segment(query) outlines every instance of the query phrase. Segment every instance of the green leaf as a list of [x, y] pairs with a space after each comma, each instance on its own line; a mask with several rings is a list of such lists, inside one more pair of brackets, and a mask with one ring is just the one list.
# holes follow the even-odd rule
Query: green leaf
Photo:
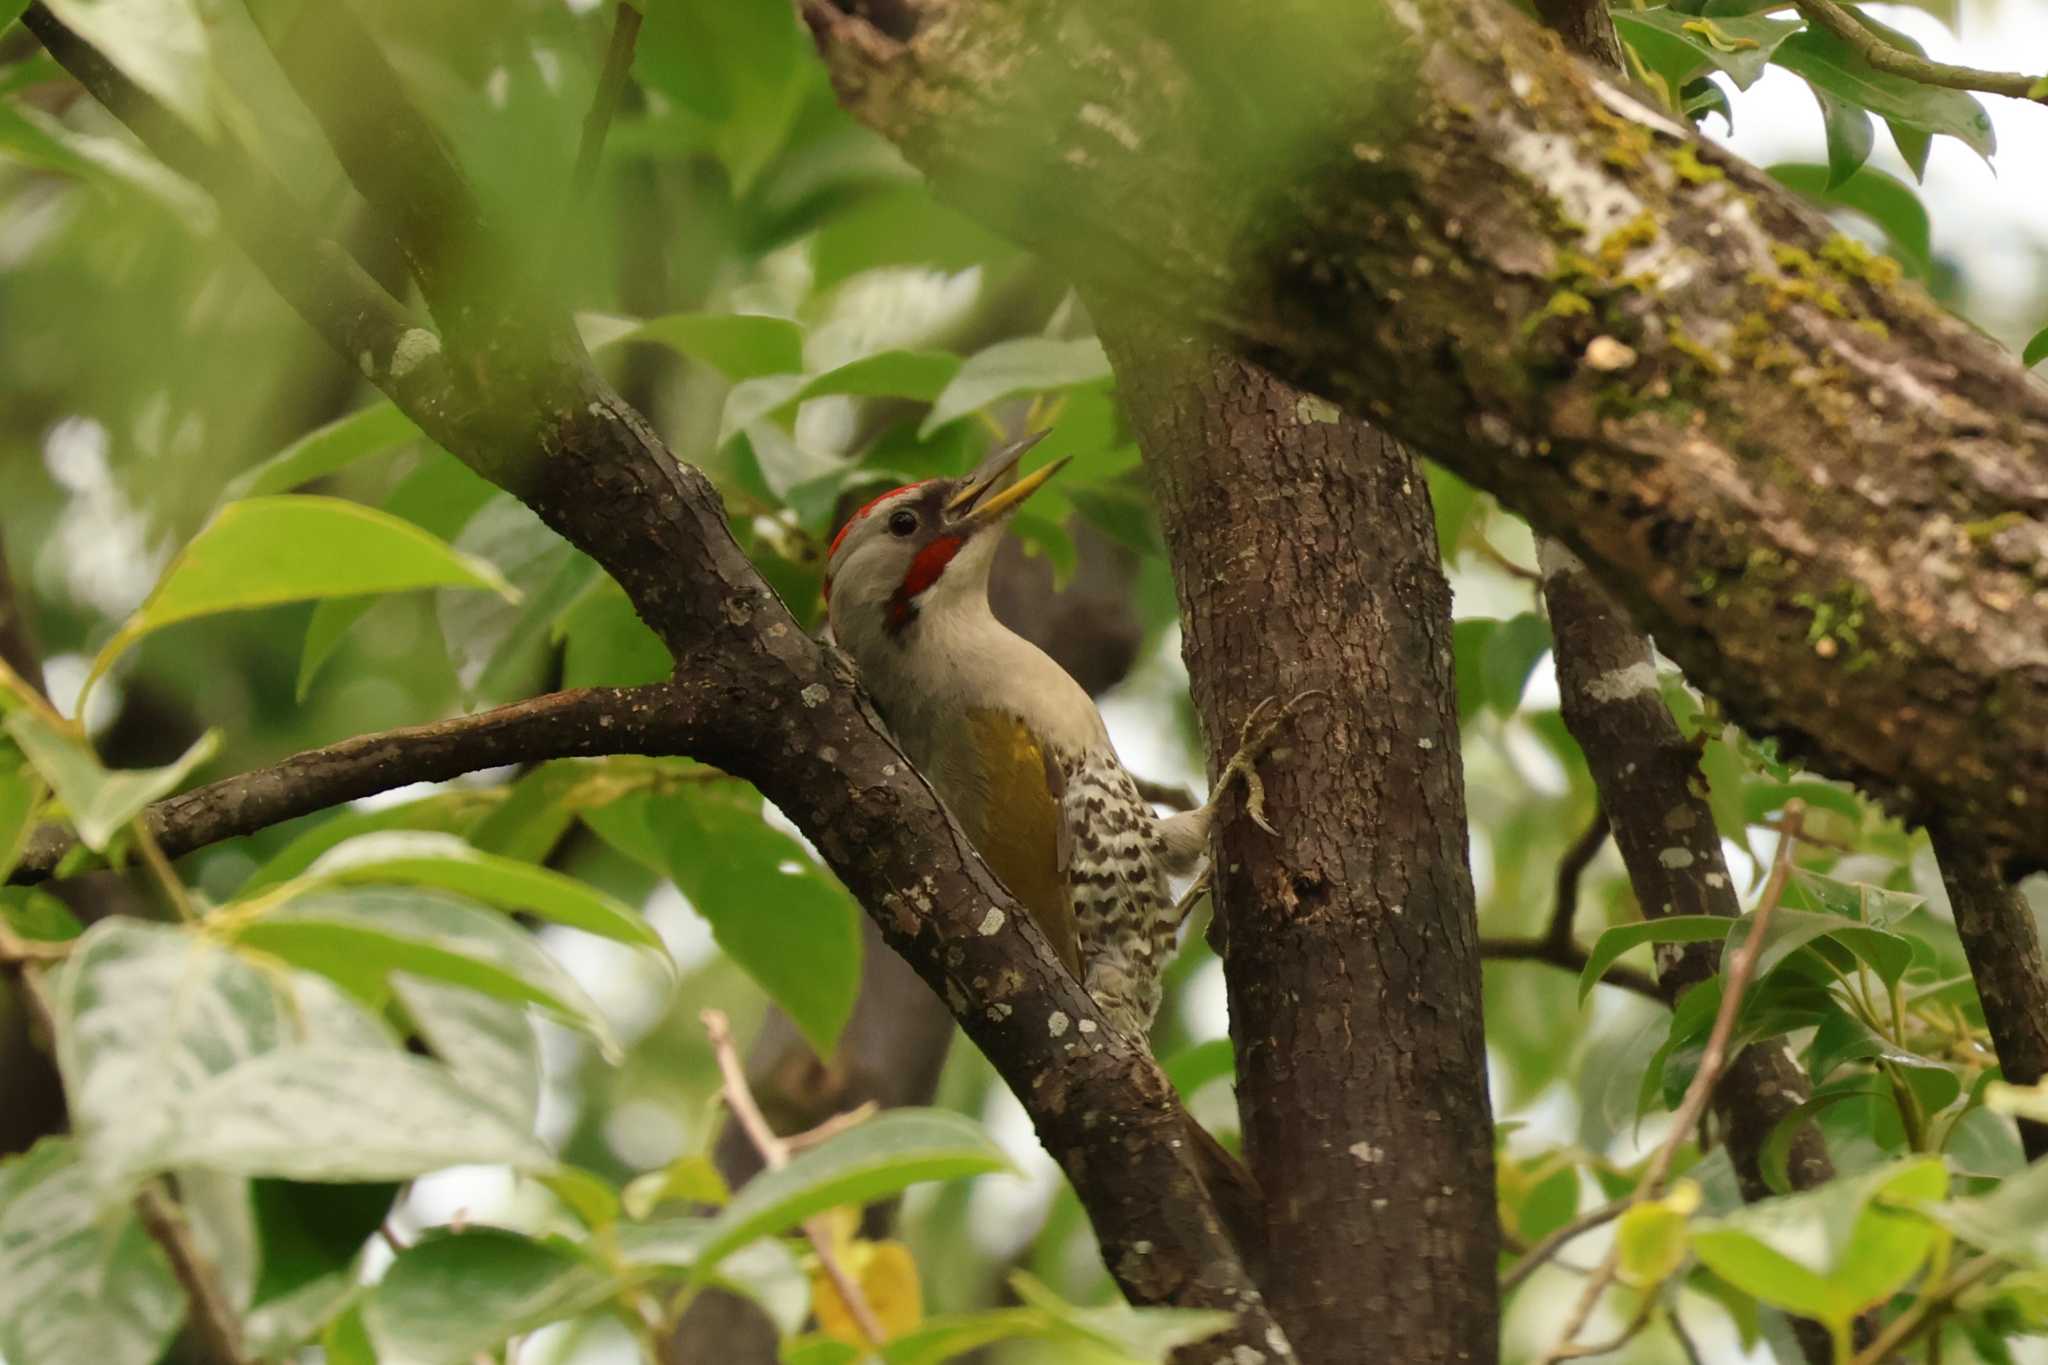
[[[501, 492], [445, 451], [429, 446], [421, 463], [386, 498], [382, 509], [444, 540], [457, 535], [477, 511]], [[371, 597], [345, 597], [318, 601], [309, 620], [295, 694], [303, 700], [315, 675], [361, 617], [380, 599]]]
[[1729, 134], [1733, 133], [1733, 110], [1726, 91], [1721, 85], [1710, 77], [1702, 76], [1687, 84], [1680, 92], [1682, 111], [1698, 126], [1708, 112], [1722, 116]]
[[87, 1170], [101, 1190], [120, 1198], [145, 1173], [185, 1167], [326, 1181], [398, 1179], [455, 1164], [501, 1162], [527, 1168], [550, 1161], [528, 1135], [460, 1086], [445, 1068], [405, 1054], [382, 1024], [320, 977], [288, 970], [273, 961], [258, 965], [190, 930], [111, 918], [92, 927], [51, 979], [60, 1069]]
[[360, 836], [324, 852], [308, 870], [308, 879], [320, 883], [346, 885], [382, 884], [437, 888], [508, 911], [520, 912], [649, 951], [673, 974], [673, 963], [659, 934], [637, 911], [588, 883], [541, 866], [487, 853], [452, 835], [423, 831], [391, 831]]
[[72, 32], [134, 82], [203, 134], [214, 132], [215, 120], [209, 89], [211, 67], [206, 25], [194, 0], [47, 0], [47, 8]]
[[1487, 702], [1482, 664], [1487, 644], [1501, 623], [1491, 618], [1476, 617], [1457, 620], [1453, 623], [1454, 670], [1460, 722], [1470, 721]]
[[1112, 371], [1100, 344], [1092, 339], [1061, 341], [1040, 337], [1028, 337], [999, 342], [969, 358], [935, 401], [918, 432], [923, 438], [946, 423], [1012, 396], [1050, 392], [1108, 380]]
[[927, 1109], [900, 1109], [886, 1112], [803, 1153], [782, 1168], [761, 1173], [740, 1190], [735, 1198], [714, 1218], [694, 1273], [700, 1280], [725, 1257], [755, 1239], [782, 1231], [815, 1213], [842, 1204], [866, 1204], [899, 1192], [910, 1185], [1011, 1169], [1008, 1159], [976, 1123], [957, 1113]]
[[932, 1316], [912, 1330], [890, 1339], [880, 1352], [884, 1365], [942, 1365], [994, 1343], [1022, 1338], [1043, 1338], [1054, 1334], [1058, 1320], [1042, 1310], [1031, 1308], [999, 1308], [979, 1312]]
[[1782, 163], [1768, 167], [1768, 173], [1785, 185], [1821, 203], [1846, 208], [1863, 215], [1883, 231], [1892, 250], [1911, 275], [1924, 279], [1931, 273], [1931, 227], [1928, 213], [1912, 186], [1868, 165], [1844, 180], [1833, 179], [1829, 168], [1799, 163]]
[[243, 1324], [247, 1347], [258, 1360], [287, 1357], [300, 1346], [308, 1343], [332, 1320], [355, 1304], [366, 1292], [352, 1271], [337, 1271], [309, 1281], [295, 1289], [267, 1301], [245, 1316]]
[[0, 32], [4, 32], [24, 13], [30, 0], [0, 0]]
[[1145, 555], [1164, 555], [1164, 542], [1158, 527], [1156, 509], [1149, 495], [1142, 489], [1125, 482], [1090, 486], [1078, 485], [1065, 490], [1071, 505], [1085, 520], [1112, 539]]
[[80, 154], [71, 144], [69, 131], [38, 109], [0, 102], [0, 158], [33, 168], [71, 175], [87, 180], [97, 180], [103, 173], [98, 165]]
[[786, 318], [762, 315], [703, 313], [672, 314], [641, 321], [585, 315], [579, 319], [592, 350], [634, 342], [658, 344], [715, 367], [733, 381], [768, 375], [796, 373], [802, 370], [803, 328]]
[[623, 1286], [613, 1273], [563, 1242], [534, 1240], [515, 1232], [474, 1227], [457, 1234], [427, 1236], [400, 1254], [361, 1305], [363, 1326], [379, 1360], [402, 1360], [420, 1365], [467, 1365], [479, 1355], [489, 1355], [507, 1338], [587, 1311], [607, 1301]]
[[1221, 1037], [1196, 1044], [1161, 1062], [1162, 1066], [1172, 1084], [1186, 1101], [1204, 1086], [1215, 1080], [1235, 1077], [1235, 1046], [1229, 1037]]
[[142, 607], [121, 628], [96, 657], [90, 676], [97, 678], [127, 648], [151, 632], [195, 617], [309, 599], [377, 594], [440, 586], [490, 589], [511, 599], [513, 590], [491, 565], [461, 554], [418, 527], [381, 511], [339, 499], [307, 495], [274, 495], [227, 504], [179, 554]]
[[701, 1154], [689, 1154], [677, 1159], [661, 1170], [639, 1176], [627, 1184], [622, 1193], [623, 1207], [635, 1220], [645, 1220], [662, 1204], [669, 1201], [716, 1206], [721, 1206], [731, 1201], [731, 1189], [709, 1158]]
[[2005, 1256], [2024, 1265], [2048, 1267], [2048, 1163], [2035, 1163], [1985, 1194], [1971, 1198], [1956, 1199], [1932, 1207], [1930, 1215], [1956, 1235], [1982, 1249]]
[[412, 801], [369, 809], [344, 808], [330, 813], [290, 841], [251, 874], [237, 892], [237, 899], [247, 901], [264, 889], [284, 884], [306, 872], [320, 856], [341, 843], [371, 833], [395, 829], [434, 831], [463, 836], [489, 813], [503, 808], [495, 791], [465, 787], [451, 787]]
[[5, 729], [63, 803], [67, 818], [87, 847], [103, 853], [114, 836], [152, 802], [172, 792], [217, 751], [221, 738], [218, 730], [209, 730], [173, 764], [154, 769], [110, 770], [103, 767], [89, 745], [57, 729], [38, 711], [24, 708], [6, 717]]
[[809, 378], [796, 396], [799, 401], [830, 395], [845, 395], [900, 398], [926, 402], [934, 402], [962, 370], [961, 358], [946, 352], [896, 349], [875, 353]]
[[1522, 613], [1501, 623], [1487, 638], [1480, 664], [1482, 683], [1488, 704], [1503, 715], [1512, 715], [1517, 709], [1531, 673], [1551, 644], [1549, 626], [1542, 616], [1532, 613]]
[[1045, 1313], [1054, 1321], [1056, 1334], [1099, 1348], [1106, 1348], [1126, 1359], [1148, 1365], [1162, 1365], [1178, 1347], [1204, 1340], [1234, 1324], [1234, 1313], [1210, 1310], [1163, 1308], [1134, 1308], [1122, 1305], [1086, 1309], [1070, 1304], [1029, 1275], [1019, 1271], [1010, 1278], [1010, 1286], [1024, 1303]]
[[[262, 1178], [250, 1182], [262, 1248], [262, 1275], [256, 1289], [257, 1312], [276, 1304], [275, 1327], [286, 1333], [314, 1313], [306, 1334], [311, 1337], [332, 1314], [318, 1314], [319, 1285], [337, 1280], [353, 1291], [367, 1240], [385, 1223], [401, 1190], [399, 1182], [321, 1183]], [[286, 1303], [303, 1293], [308, 1297], [295, 1305]]]
[[1691, 915], [1666, 917], [1610, 927], [1596, 940], [1580, 977], [1580, 998], [1582, 1002], [1606, 971], [1627, 951], [1646, 943], [1689, 943], [1727, 939], [1731, 925], [1738, 922], [1722, 916]]
[[66, 904], [42, 888], [21, 886], [0, 886], [0, 917], [17, 936], [31, 942], [60, 943], [77, 938], [84, 930]]
[[1839, 1330], [1864, 1309], [1885, 1301], [1916, 1274], [1934, 1243], [1936, 1228], [1916, 1207], [1941, 1199], [1947, 1188], [1947, 1172], [1939, 1158], [1918, 1158], [1835, 1180], [1815, 1191], [1760, 1202], [1719, 1219], [1701, 1221], [1693, 1230], [1693, 1248], [1708, 1267], [1732, 1285], [1786, 1311], [1816, 1318]]
[[1874, 147], [1874, 127], [1869, 113], [1861, 107], [1837, 98], [1818, 85], [1808, 84], [1821, 110], [1828, 158], [1826, 188], [1832, 190], [1854, 176], [1866, 163]]
[[1811, 1096], [1781, 1117], [1773, 1126], [1759, 1154], [1758, 1165], [1766, 1184], [1777, 1195], [1791, 1192], [1788, 1168], [1791, 1146], [1803, 1129], [1836, 1104], [1853, 1099], [1868, 1101], [1886, 1093], [1886, 1084], [1881, 1077], [1865, 1073], [1819, 1084]]
[[23, 1365], [90, 1362], [94, 1365], [155, 1365], [186, 1311], [183, 1293], [157, 1246], [126, 1207], [105, 1215], [70, 1138], [45, 1138], [24, 1155], [0, 1162], [0, 1356]]
[[479, 509], [455, 539], [456, 550], [501, 569], [514, 591], [504, 598], [467, 592], [444, 591], [436, 594], [436, 616], [459, 681], [468, 697], [499, 700], [528, 695], [535, 687], [557, 621], [601, 572], [594, 562], [545, 525], [531, 509], [510, 495], [499, 495]]
[[388, 977], [392, 993], [426, 1046], [465, 1088], [500, 1112], [518, 1130], [531, 1132], [538, 1118], [541, 1094], [542, 1063], [537, 1035], [524, 1008], [469, 989], [395, 971]]
[[1819, 27], [1806, 27], [1779, 44], [1774, 61], [1806, 79], [1817, 91], [1919, 133], [1953, 136], [1988, 160], [1995, 149], [1995, 135], [1988, 115], [1979, 101], [1964, 91], [1944, 89], [1875, 70], [1843, 40]]
[[671, 796], [631, 798], [607, 810], [585, 812], [585, 819], [614, 844], [621, 826], [639, 822], [680, 890], [709, 925], [720, 948], [788, 1013], [820, 1055], [830, 1057], [858, 992], [862, 950], [857, 907], [841, 886], [791, 838], [766, 824], [760, 797], [749, 787], [731, 783], [699, 783]]
[[2048, 357], [2048, 328], [2043, 328], [2026, 343], [2023, 353], [2023, 363], [2030, 368], [2039, 364]]
[[[723, 1257], [714, 1267], [705, 1268], [709, 1284], [746, 1296], [760, 1306], [785, 1336], [799, 1331], [811, 1308], [811, 1285], [794, 1253], [778, 1239], [761, 1238]], [[610, 1234], [620, 1262], [638, 1271], [653, 1271], [657, 1279], [689, 1278], [703, 1266], [703, 1253], [714, 1235], [712, 1221], [703, 1218], [675, 1217], [617, 1225]]]
[[360, 460], [394, 449], [422, 433], [394, 404], [383, 400], [303, 435], [282, 450], [233, 479], [224, 490], [220, 501], [227, 503], [258, 496], [283, 493], [336, 472]]
[[1616, 9], [1612, 15], [1619, 34], [1651, 70], [1664, 77], [1675, 92], [1712, 67], [1733, 78], [1738, 89], [1746, 90], [1759, 78], [1777, 48], [1803, 26], [1797, 22], [1749, 16], [1704, 18], [1659, 6], [1651, 9]]
[[1916, 182], [1924, 182], [1932, 144], [1932, 134], [1893, 120], [1888, 120], [1887, 125], [1897, 150], [1912, 172]]
[[638, 615], [623, 590], [608, 576], [599, 576], [559, 619], [558, 627], [563, 638], [562, 686], [629, 686], [666, 680], [674, 671], [674, 661], [667, 648]]
[[1688, 1254], [1689, 1216], [1699, 1203], [1699, 1187], [1682, 1180], [1666, 1199], [1637, 1204], [1626, 1210], [1616, 1224], [1617, 1271], [1623, 1283], [1643, 1290], [1660, 1284], [1677, 1272]]
[[1803, 908], [1883, 929], [1909, 915], [1925, 903], [1925, 898], [1917, 893], [1896, 891], [1866, 883], [1844, 881], [1803, 868], [1795, 868], [1792, 872], [1784, 903], [1795, 908]]
[[[1755, 975], [1758, 981], [1769, 975], [1801, 948], [1831, 940], [1837, 942], [1871, 966], [1888, 986], [1897, 982], [1912, 961], [1911, 942], [1895, 934], [1845, 920], [1837, 916], [1780, 907], [1767, 925], [1765, 943], [1757, 960]], [[1754, 916], [1744, 916], [1728, 936], [1730, 952], [1747, 939]]]
[[34, 824], [35, 815], [43, 794], [43, 786], [35, 770], [10, 750], [0, 749], [0, 884], [4, 884], [19, 862]]
[[608, 1056], [617, 1056], [618, 1046], [607, 1021], [589, 997], [525, 930], [475, 905], [431, 892], [366, 887], [299, 895], [233, 925], [236, 940], [333, 979], [362, 998], [375, 1002], [384, 999], [390, 972], [403, 971], [476, 990], [501, 999], [537, 1004], [592, 1037]]

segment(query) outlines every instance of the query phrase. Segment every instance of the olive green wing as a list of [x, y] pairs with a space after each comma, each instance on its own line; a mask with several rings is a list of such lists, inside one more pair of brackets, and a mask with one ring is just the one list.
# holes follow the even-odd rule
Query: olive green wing
[[1025, 723], [1011, 713], [978, 709], [969, 713], [966, 720], [988, 797], [981, 803], [980, 826], [967, 831], [986, 862], [1030, 913], [1062, 961], [1078, 979], [1081, 975], [1077, 937], [1067, 875], [1071, 844], [1062, 811], [1064, 781], [1057, 761]]

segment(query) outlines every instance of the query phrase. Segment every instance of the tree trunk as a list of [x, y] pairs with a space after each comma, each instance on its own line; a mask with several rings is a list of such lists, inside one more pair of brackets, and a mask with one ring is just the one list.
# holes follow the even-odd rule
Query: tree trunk
[[1234, 751], [1241, 722], [1260, 701], [1321, 688], [1280, 737], [1285, 753], [1261, 764], [1275, 837], [1257, 828], [1235, 793], [1214, 842], [1216, 933], [1226, 972], [1247, 1155], [1266, 1200], [1267, 1244], [1253, 1257], [1269, 1304], [1303, 1357], [1319, 1363], [1493, 1361], [1497, 1356], [1497, 1235], [1478, 956], [1452, 668], [1450, 603], [1424, 478], [1398, 444], [1244, 362], [1112, 306], [1095, 311], [1155, 486], [1182, 607], [1191, 688], [1211, 742], [1211, 778]]
[[1948, 314], [1772, 181], [1563, 53], [1556, 38], [1497, 0], [1397, 0], [1342, 6], [1284, 0], [1261, 6], [1081, 6], [1073, 0], [925, 0], [916, 34], [903, 44], [821, 0], [805, 4], [844, 101], [930, 174], [939, 192], [1090, 283], [1206, 325], [1225, 345], [1428, 451], [1577, 552], [1675, 661], [1753, 734], [1778, 736], [1787, 754], [1862, 783], [1910, 819], [1939, 810], [1977, 830], [2010, 872], [2048, 865], [2048, 433], [2048, 396], [2004, 349]]

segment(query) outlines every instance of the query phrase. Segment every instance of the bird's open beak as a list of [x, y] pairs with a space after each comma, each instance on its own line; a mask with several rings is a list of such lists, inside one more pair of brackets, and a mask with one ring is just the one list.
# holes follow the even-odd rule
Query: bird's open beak
[[988, 524], [1001, 518], [1020, 504], [1061, 469], [1071, 457], [1063, 457], [1036, 470], [999, 491], [989, 494], [1016, 466], [1023, 456], [1049, 433], [1040, 431], [994, 450], [962, 483], [961, 487], [943, 507], [948, 514], [960, 514], [960, 523], [979, 525]]

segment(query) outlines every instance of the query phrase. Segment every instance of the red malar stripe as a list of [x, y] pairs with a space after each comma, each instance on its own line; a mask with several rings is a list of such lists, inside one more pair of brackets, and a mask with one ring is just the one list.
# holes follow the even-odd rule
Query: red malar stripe
[[890, 601], [891, 623], [899, 628], [907, 624], [912, 613], [914, 599], [937, 582], [946, 567], [965, 543], [965, 536], [950, 535], [937, 538], [922, 548], [914, 558], [902, 582]]

